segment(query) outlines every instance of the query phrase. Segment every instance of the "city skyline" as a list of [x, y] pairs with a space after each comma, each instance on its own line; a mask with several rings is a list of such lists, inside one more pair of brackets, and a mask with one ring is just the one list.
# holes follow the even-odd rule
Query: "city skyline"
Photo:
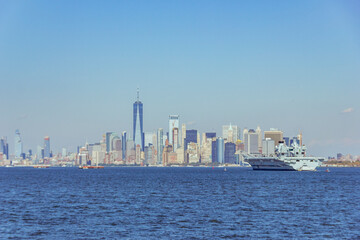
[[107, 2], [99, 6], [94, 2], [64, 2], [53, 4], [37, 1], [30, 4], [25, 1], [1, 2], [0, 47], [0, 81], [4, 88], [0, 98], [3, 105], [0, 123], [0, 136], [6, 136], [9, 144], [10, 154], [14, 152], [14, 130], [20, 129], [24, 152], [43, 144], [43, 136], [50, 136], [52, 149], [59, 153], [63, 147], [72, 151], [87, 141], [98, 142], [104, 132], [127, 132], [129, 138], [132, 132], [134, 94], [137, 86], [141, 88], [141, 98], [144, 103], [144, 121], [143, 132], [155, 131], [162, 127], [167, 133], [168, 115], [175, 114], [182, 116], [180, 123], [187, 123], [187, 129], [195, 129], [201, 132], [221, 132], [222, 125], [235, 124], [241, 129], [260, 126], [262, 130], [278, 128], [284, 132], [284, 136], [295, 136], [302, 131], [309, 153], [316, 155], [333, 156], [338, 152], [358, 154], [360, 109], [360, 102], [357, 92], [360, 86], [360, 38], [359, 3], [355, 1], [320, 1], [284, 2], [274, 7], [271, 2], [260, 1], [256, 3], [230, 1], [226, 4], [219, 1], [198, 2], [148, 3]]

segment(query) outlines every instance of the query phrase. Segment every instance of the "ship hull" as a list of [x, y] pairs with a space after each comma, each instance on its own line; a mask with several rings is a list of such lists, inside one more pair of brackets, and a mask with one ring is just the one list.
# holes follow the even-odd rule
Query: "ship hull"
[[255, 157], [253, 158], [249, 158], [245, 160], [252, 166], [253, 170], [272, 171], [316, 171], [316, 169], [321, 163], [321, 161], [315, 158], [311, 158], [301, 157], [298, 158], [294, 157], [290, 157], [282, 159], [276, 158], [259, 157]]

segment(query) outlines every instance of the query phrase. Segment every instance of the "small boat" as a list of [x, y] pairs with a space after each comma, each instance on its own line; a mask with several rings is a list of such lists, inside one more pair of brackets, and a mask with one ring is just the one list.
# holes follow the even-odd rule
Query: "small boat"
[[326, 172], [330, 172], [329, 168], [328, 168], [324, 171]]
[[228, 171], [226, 170], [228, 169], [224, 168], [224, 172]]
[[33, 166], [33, 168], [48, 168], [51, 166], [43, 165], [37, 165]]
[[105, 167], [103, 166], [79, 166], [79, 169], [102, 169]]

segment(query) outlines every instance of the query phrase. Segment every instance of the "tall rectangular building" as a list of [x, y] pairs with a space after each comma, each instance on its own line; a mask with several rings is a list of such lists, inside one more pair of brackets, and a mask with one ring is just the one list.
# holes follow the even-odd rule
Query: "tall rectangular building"
[[267, 139], [265, 138], [269, 138], [273, 140], [274, 140], [275, 146], [278, 146], [280, 141], [283, 141], [283, 132], [277, 129], [273, 128], [271, 128], [270, 131], [264, 131], [264, 138]]
[[[180, 129], [179, 128], [179, 115], [169, 115], [169, 133], [168, 131], [169, 135], [168, 140], [169, 140], [169, 144], [173, 145], [174, 143], [174, 138], [173, 133], [174, 128]], [[178, 142], [179, 140], [180, 139], [175, 140]]]
[[164, 142], [163, 133], [163, 129], [161, 128], [160, 127], [157, 131], [157, 145], [156, 143], [157, 147], [157, 164], [159, 164], [159, 165], [163, 163], [163, 159], [162, 156], [164, 145], [163, 140]]
[[262, 144], [263, 148], [262, 149], [262, 153], [263, 155], [268, 157], [269, 156], [274, 156], [275, 152], [275, 144], [274, 140], [270, 139], [271, 138], [267, 138], [263, 140]]
[[259, 132], [255, 132], [255, 130], [251, 129], [250, 130], [244, 129], [243, 135], [244, 134], [243, 138], [244, 144], [244, 151], [247, 153], [251, 154], [255, 154], [259, 153]]
[[222, 138], [218, 138], [216, 141], [217, 161], [219, 163], [223, 164], [224, 162], [224, 139]]
[[235, 159], [236, 146], [235, 143], [230, 142], [226, 142], [228, 143], [225, 143], [224, 160], [225, 163], [234, 164], [235, 164], [236, 157]]
[[133, 105], [133, 139], [135, 146], [140, 145], [140, 148], [143, 152], [144, 150], [144, 140], [143, 121], [143, 104], [139, 99], [139, 89], [137, 92], [137, 100]]
[[7, 138], [6, 137], [2, 137], [0, 141], [0, 153], [1, 151], [4, 155], [3, 154], [4, 159], [9, 159], [9, 155], [8, 148]]
[[126, 149], [127, 149], [126, 147], [127, 143], [126, 145], [127, 141], [127, 135], [126, 131], [124, 131], [121, 136], [122, 138], [121, 137], [122, 141], [122, 159], [126, 159]]
[[49, 136], [46, 136], [44, 139], [44, 158], [50, 158], [50, 140]]
[[235, 143], [239, 138], [240, 140], [239, 132], [239, 130], [238, 126], [229, 124], [231, 125], [223, 125], [222, 130], [222, 138], [227, 142], [231, 142]]
[[197, 130], [186, 130], [186, 137], [184, 141], [184, 143], [185, 141], [184, 146], [185, 144], [184, 149], [187, 150], [187, 145], [192, 142], [194, 143], [198, 143], [198, 137]]
[[14, 138], [15, 143], [14, 148], [15, 146], [15, 157], [16, 157], [20, 158], [23, 150], [22, 142], [19, 130], [17, 129], [15, 132], [15, 140]]

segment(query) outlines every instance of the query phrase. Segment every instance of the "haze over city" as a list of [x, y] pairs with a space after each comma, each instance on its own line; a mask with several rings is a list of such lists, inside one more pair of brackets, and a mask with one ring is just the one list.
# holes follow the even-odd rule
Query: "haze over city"
[[87, 141], [96, 143], [106, 131], [122, 132], [127, 131], [132, 135], [133, 118], [132, 105], [136, 98], [136, 89], [140, 87], [140, 99], [144, 105], [144, 131], [150, 132], [162, 127], [167, 132], [169, 114], [180, 114], [180, 123], [186, 123], [188, 129], [196, 129], [201, 132], [216, 131], [220, 136], [222, 125], [234, 124], [242, 128], [281, 129], [286, 136], [296, 136], [301, 129], [309, 154], [328, 156], [334, 156], [337, 152], [359, 154], [360, 133], [360, 101], [358, 93], [360, 86], [360, 3], [356, 1], [316, 1], [282, 2], [275, 5], [268, 1], [195, 1], [139, 1], [131, 2], [109, 1], [99, 4], [95, 1], [61, 1], [57, 2], [37, 1], [5, 1], [0, 3], [0, 71], [2, 112], [0, 120], [0, 136], [7, 136], [12, 154], [15, 129], [20, 130], [25, 149], [34, 149], [43, 143], [44, 136], [50, 136], [53, 152], [59, 152], [63, 146], [72, 151]]

